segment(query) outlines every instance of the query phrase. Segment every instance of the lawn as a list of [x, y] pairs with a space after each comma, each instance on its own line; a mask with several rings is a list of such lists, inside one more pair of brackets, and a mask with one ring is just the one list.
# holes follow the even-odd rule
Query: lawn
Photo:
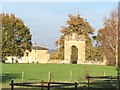
[[22, 80], [22, 73], [24, 73], [23, 76], [24, 74], [23, 79], [23, 81], [42, 81], [40, 80], [48, 81], [48, 73], [51, 72], [52, 77], [52, 81], [71, 81], [69, 80], [76, 81], [80, 81], [84, 80], [84, 76], [86, 75], [99, 76], [107, 75], [111, 76], [115, 76], [116, 74], [116, 68], [111, 66], [104, 66], [92, 65], [70, 64], [2, 64], [2, 81], [3, 87], [9, 87], [10, 80], [13, 79], [16, 81], [14, 82], [21, 82]]

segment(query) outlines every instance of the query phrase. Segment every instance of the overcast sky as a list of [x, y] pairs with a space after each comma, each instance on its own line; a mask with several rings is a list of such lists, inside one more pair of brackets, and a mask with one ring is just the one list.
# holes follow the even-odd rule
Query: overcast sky
[[61, 34], [59, 33], [61, 26], [65, 26], [66, 24], [66, 20], [68, 19], [68, 15], [71, 14], [75, 15], [79, 13], [84, 19], [88, 19], [87, 20], [94, 29], [95, 27], [96, 32], [101, 28], [103, 27], [103, 18], [109, 16], [110, 11], [116, 8], [117, 8], [118, 3], [116, 2], [10, 2], [3, 2], [2, 5], [2, 12], [11, 14], [15, 14], [16, 16], [24, 21], [25, 25], [29, 27], [32, 35], [32, 43], [36, 39], [38, 45], [43, 44], [47, 47], [47, 48], [52, 49], [56, 48], [55, 43], [55, 41], [59, 38]]

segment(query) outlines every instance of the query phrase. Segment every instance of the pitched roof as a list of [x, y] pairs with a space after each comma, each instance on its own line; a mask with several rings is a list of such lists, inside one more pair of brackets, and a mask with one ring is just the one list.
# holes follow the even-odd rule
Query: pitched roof
[[49, 49], [41, 46], [33, 46], [33, 49], [40, 50], [47, 50]]

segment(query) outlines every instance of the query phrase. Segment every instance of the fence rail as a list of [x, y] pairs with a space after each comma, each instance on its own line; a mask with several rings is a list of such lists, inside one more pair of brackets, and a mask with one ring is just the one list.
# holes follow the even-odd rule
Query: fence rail
[[43, 90], [43, 88], [47, 88], [47, 90], [50, 90], [50, 88], [56, 88], [70, 86], [74, 86], [74, 90], [77, 90], [77, 87], [78, 83], [76, 82], [72, 83], [68, 83], [56, 82], [42, 82], [44, 81], [40, 82], [27, 82], [19, 83], [15, 83], [14, 80], [11, 80], [11, 85], [10, 83], [11, 87], [11, 90], [14, 90], [14, 86], [20, 86], [33, 87], [41, 87], [41, 90]]
[[[112, 90], [120, 90], [120, 88], [116, 88], [119, 86], [116, 86], [119, 85], [120, 87], [120, 83], [118, 84], [117, 82], [118, 78], [120, 81], [120, 77], [116, 76], [88, 76], [86, 79], [88, 80], [85, 82], [78, 82], [80, 83], [76, 82], [71, 83], [59, 82], [50, 82], [52, 81], [46, 82], [43, 81], [39, 82], [27, 82], [17, 83], [13, 81], [15, 80], [11, 80], [11, 85], [10, 83], [11, 87], [11, 90], [14, 90], [14, 86], [18, 86], [33, 87], [41, 87], [41, 90], [43, 90], [43, 88], [47, 88], [45, 89], [50, 90], [52, 88], [63, 88], [69, 86], [73, 86], [71, 87], [75, 89], [73, 90], [77, 90], [78, 88], [83, 88], [85, 84], [85, 88], [88, 88], [90, 90], [90, 88], [93, 88], [93, 89], [94, 90], [94, 88], [102, 88], [106, 89], [104, 88], [110, 88], [108, 89], [112, 88], [110, 89], [115, 88]], [[79, 87], [78, 86], [79, 83]]]

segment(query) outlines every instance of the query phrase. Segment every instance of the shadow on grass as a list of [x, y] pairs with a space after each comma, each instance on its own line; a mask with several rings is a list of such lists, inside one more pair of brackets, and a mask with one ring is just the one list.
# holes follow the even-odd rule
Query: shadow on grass
[[2, 83], [10, 82], [12, 79], [17, 79], [15, 78], [20, 79], [21, 77], [21, 75], [19, 74], [9, 73], [11, 74], [2, 74]]
[[[114, 88], [106, 88], [102, 89], [98, 88], [77, 88], [77, 90], [117, 90]], [[13, 90], [43, 90], [39, 88], [38, 88], [16, 88]], [[62, 88], [60, 89], [49, 89], [51, 90], [76, 90], [73, 88], [68, 88], [64, 89]], [[1, 89], [4, 90], [12, 90], [9, 88], [3, 88], [5, 89]], [[48, 89], [42, 89], [44, 90], [48, 90]]]

